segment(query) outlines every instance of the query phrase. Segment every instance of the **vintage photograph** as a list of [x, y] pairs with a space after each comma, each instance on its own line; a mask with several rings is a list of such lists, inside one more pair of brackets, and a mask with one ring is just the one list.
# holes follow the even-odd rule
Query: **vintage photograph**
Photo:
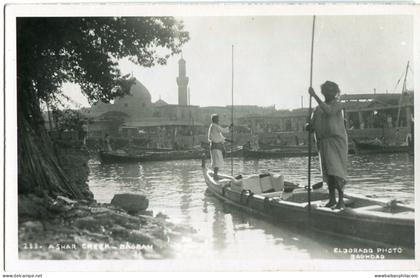
[[[411, 13], [336, 14], [319, 12], [293, 14], [252, 12], [246, 14], [182, 13], [178, 7], [173, 14], [114, 14], [53, 16], [17, 15], [10, 24], [15, 27], [15, 91], [6, 91], [6, 98], [16, 98], [16, 143], [17, 163], [16, 208], [6, 203], [5, 210], [16, 211], [17, 246], [6, 245], [6, 267], [8, 250], [15, 250], [18, 262], [61, 263], [71, 261], [153, 262], [174, 270], [284, 270], [283, 262], [337, 261], [338, 265], [395, 262], [403, 264], [415, 261], [414, 110], [414, 30], [415, 16]], [[140, 262], [136, 270], [143, 270]]]

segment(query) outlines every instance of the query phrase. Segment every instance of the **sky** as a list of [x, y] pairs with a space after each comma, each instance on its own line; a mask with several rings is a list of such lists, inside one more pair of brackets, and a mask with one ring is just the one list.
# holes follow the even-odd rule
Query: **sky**
[[[183, 21], [191, 39], [184, 45], [182, 54], [186, 62], [192, 105], [207, 106], [223, 106], [231, 104], [232, 81], [232, 44], [234, 48], [233, 55], [234, 67], [233, 91], [235, 105], [251, 105], [268, 106], [275, 105], [277, 109], [291, 109], [301, 107], [301, 99], [303, 95], [303, 105], [307, 107], [308, 103], [307, 89], [310, 83], [310, 58], [312, 23], [312, 16], [238, 16], [234, 17], [184, 17], [179, 19]], [[413, 17], [405, 15], [376, 15], [374, 16], [317, 16], [315, 25], [313, 71], [313, 86], [319, 94], [319, 86], [327, 80], [335, 81], [340, 87], [343, 94], [372, 93], [375, 87], [377, 93], [401, 93], [402, 82], [396, 87], [397, 82], [404, 73], [407, 62], [413, 62]], [[148, 88], [154, 102], [160, 98], [171, 104], [177, 104], [177, 88], [178, 62], [180, 55], [169, 58], [167, 65], [144, 68], [134, 64], [125, 59], [119, 62], [123, 74], [131, 73]], [[78, 86], [73, 84], [65, 84], [63, 91], [82, 106], [88, 106], [86, 99], [80, 94]], [[407, 80], [408, 88], [413, 88], [413, 72], [409, 70]]]

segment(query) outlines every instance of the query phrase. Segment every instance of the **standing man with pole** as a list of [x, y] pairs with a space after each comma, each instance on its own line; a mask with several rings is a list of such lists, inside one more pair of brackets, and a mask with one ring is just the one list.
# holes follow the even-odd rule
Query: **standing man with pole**
[[[212, 114], [211, 119], [212, 123], [210, 124], [208, 132], [208, 140], [210, 144], [210, 150], [211, 164], [214, 171], [214, 177], [213, 175], [214, 180], [218, 180], [218, 174], [219, 170], [224, 166], [224, 161], [223, 154], [225, 150], [224, 147], [224, 143], [226, 140], [222, 133], [227, 133], [230, 131], [229, 128], [224, 128], [219, 125], [219, 116], [216, 114]], [[229, 127], [232, 128], [232, 125]]]
[[[346, 184], [347, 172], [348, 139], [344, 123], [344, 119], [343, 106], [338, 102], [337, 98], [340, 93], [340, 89], [336, 83], [328, 81], [321, 85], [321, 92], [325, 98], [325, 103], [320, 99], [312, 88], [313, 62], [314, 39], [315, 23], [315, 16], [313, 16], [312, 29], [311, 55], [310, 68], [310, 86], [308, 90], [309, 96], [309, 105], [308, 124], [306, 128], [308, 132], [308, 212], [311, 212], [311, 164], [312, 132], [315, 132], [315, 137], [317, 144], [323, 181], [328, 184], [329, 194], [329, 202], [324, 206], [339, 209], [344, 209], [344, 185]], [[319, 103], [312, 115], [312, 97]], [[337, 204], [335, 196], [335, 189], [339, 194], [339, 199]]]
[[[314, 98], [319, 105], [315, 109], [308, 127], [308, 131], [314, 131], [319, 154], [321, 170], [324, 182], [328, 183], [329, 195], [329, 202], [324, 206], [339, 209], [344, 209], [344, 187], [347, 177], [347, 164], [348, 142], [347, 133], [345, 128], [344, 119], [343, 105], [338, 102], [337, 98], [340, 93], [340, 89], [336, 83], [327, 80], [321, 87], [321, 91], [325, 99], [324, 103], [318, 96], [311, 86], [308, 90], [310, 96]], [[335, 190], [337, 190], [339, 195], [338, 204], [335, 197]]]

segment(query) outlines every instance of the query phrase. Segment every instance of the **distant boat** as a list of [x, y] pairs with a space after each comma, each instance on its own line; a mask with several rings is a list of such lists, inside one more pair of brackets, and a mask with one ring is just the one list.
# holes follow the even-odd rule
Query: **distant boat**
[[102, 151], [99, 154], [101, 162], [106, 163], [134, 162], [162, 161], [178, 160], [199, 159], [206, 155], [203, 150], [192, 149], [194, 150], [180, 150], [162, 151], [164, 150], [156, 151], [150, 151], [135, 153], [130, 153], [121, 150], [117, 151], [108, 152]]
[[[244, 147], [242, 146], [233, 146], [231, 149], [230, 145], [226, 146], [225, 145], [224, 157], [243, 157], [244, 153]], [[210, 152], [209, 145], [208, 143], [202, 143], [201, 146], [206, 153], [206, 157], [209, 157]]]
[[[260, 159], [269, 158], [295, 157], [308, 156], [308, 147], [306, 146], [285, 146], [275, 149], [264, 149], [254, 150], [245, 147], [243, 151], [244, 158], [262, 158]], [[312, 150], [311, 154], [313, 155], [317, 155], [317, 151], [316, 150]]]
[[246, 212], [263, 216], [268, 220], [286, 225], [302, 226], [327, 233], [375, 242], [399, 247], [403, 246], [414, 249], [414, 207], [400, 204], [394, 200], [390, 201], [384, 201], [345, 193], [345, 200], [346, 208], [342, 210], [331, 209], [323, 206], [328, 200], [328, 191], [324, 189], [313, 189], [311, 196], [311, 207], [309, 212], [308, 205], [308, 194], [306, 189], [285, 181], [273, 174], [255, 175], [239, 179], [219, 174], [219, 180], [214, 180], [212, 170], [207, 169], [203, 160], [202, 166], [204, 178], [208, 188], [216, 197]]
[[244, 155], [244, 150], [243, 146], [236, 146], [232, 148], [232, 150], [229, 148], [228, 147], [225, 153], [225, 157], [243, 157]]
[[404, 145], [387, 145], [378, 139], [363, 141], [352, 139], [354, 143], [355, 149], [356, 154], [370, 154], [391, 153], [397, 153], [408, 152], [408, 146]]
[[124, 151], [100, 151], [99, 154], [100, 161], [103, 163], [122, 163], [135, 162], [139, 162], [148, 161], [151, 157], [151, 155], [143, 153], [139, 154], [130, 154]]
[[139, 152], [164, 152], [173, 151], [176, 149], [170, 148], [150, 148], [134, 146], [129, 148]]

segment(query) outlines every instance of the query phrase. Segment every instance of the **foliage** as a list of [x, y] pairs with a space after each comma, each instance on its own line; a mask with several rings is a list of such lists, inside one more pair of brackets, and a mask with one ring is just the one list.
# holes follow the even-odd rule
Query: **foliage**
[[79, 84], [84, 94], [90, 102], [100, 101], [107, 102], [128, 92], [133, 80], [127, 76], [122, 76], [117, 66], [119, 59], [127, 57], [136, 64], [147, 67], [165, 63], [170, 56], [181, 51], [181, 46], [189, 39], [189, 35], [183, 28], [183, 24], [171, 17], [70, 17], [66, 18], [52, 17], [21, 17], [16, 20], [17, 36], [17, 82], [18, 104], [18, 157], [19, 193], [37, 192], [55, 195], [60, 194], [79, 199], [87, 198], [82, 186], [73, 184], [63, 171], [51, 141], [44, 127], [40, 103], [54, 106], [64, 96], [60, 91], [63, 82], [71, 82]]
[[68, 109], [66, 110], [54, 110], [53, 113], [57, 126], [57, 130], [61, 132], [73, 130], [79, 132], [83, 131], [82, 126], [87, 120], [87, 118], [82, 115], [79, 111], [75, 110]]
[[124, 93], [127, 86], [121, 83], [121, 79], [126, 80], [128, 76], [122, 77], [117, 65], [117, 60], [128, 56], [132, 61], [142, 66], [150, 67], [156, 64], [165, 64], [170, 55], [180, 52], [182, 44], [189, 39], [188, 33], [184, 31], [182, 23], [171, 17], [93, 17], [79, 18], [75, 17], [61, 18], [17, 18], [17, 27], [18, 79], [22, 85], [29, 86], [39, 99], [49, 102], [56, 97], [63, 82], [74, 82], [80, 84], [82, 90], [91, 102], [99, 100], [107, 102]]

